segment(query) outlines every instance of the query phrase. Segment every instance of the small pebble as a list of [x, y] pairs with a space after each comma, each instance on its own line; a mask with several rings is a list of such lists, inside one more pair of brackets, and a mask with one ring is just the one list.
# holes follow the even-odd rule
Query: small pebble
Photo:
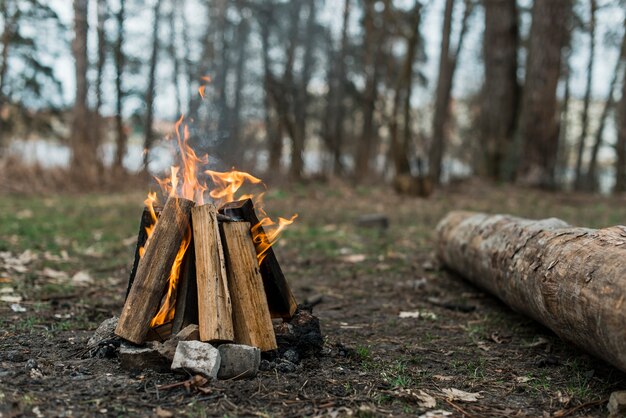
[[276, 369], [276, 364], [267, 360], [261, 360], [259, 368], [259, 370], [264, 371], [269, 371], [274, 369], [275, 367]]
[[36, 369], [38, 368], [38, 364], [36, 360], [34, 359], [30, 359], [26, 361], [25, 368], [28, 370], [32, 369]]
[[285, 351], [282, 357], [286, 360], [294, 364], [298, 364], [300, 360], [300, 358], [298, 354], [295, 350], [290, 349]]
[[287, 360], [282, 360], [276, 367], [277, 370], [282, 373], [291, 373], [296, 372], [297, 368], [295, 364]]

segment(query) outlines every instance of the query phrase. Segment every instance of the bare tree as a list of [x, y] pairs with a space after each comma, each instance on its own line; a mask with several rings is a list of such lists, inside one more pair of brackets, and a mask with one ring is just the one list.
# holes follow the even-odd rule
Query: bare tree
[[148, 84], [145, 97], [146, 114], [144, 124], [144, 143], [143, 168], [147, 173], [149, 160], [149, 152], [152, 147], [154, 136], [153, 128], [152, 128], [154, 116], [154, 105], [156, 77], [156, 71], [158, 59], [159, 45], [160, 12], [162, 0], [156, 0], [153, 9], [153, 20], [152, 47], [149, 65], [148, 80]]
[[616, 125], [617, 125], [616, 161], [615, 165], [616, 179], [614, 188], [614, 192], [618, 193], [626, 191], [626, 66], [624, 66], [622, 78], [622, 90], [621, 98], [618, 104], [617, 109]]
[[518, 114], [519, 86], [517, 81], [518, 23], [516, 0], [485, 0], [484, 4], [485, 12], [485, 28], [483, 40], [483, 50], [485, 74], [485, 80], [482, 93], [481, 124], [484, 158], [484, 172], [486, 176], [494, 180], [504, 180], [504, 163], [511, 147]]
[[72, 117], [71, 142], [72, 153], [71, 164], [71, 170], [88, 184], [96, 184], [100, 170], [98, 158], [98, 145], [96, 137], [91, 129], [91, 117], [88, 105], [88, 85], [87, 72], [89, 67], [87, 45], [88, 21], [88, 0], [73, 0], [74, 16], [74, 38], [72, 42], [72, 48], [75, 64], [76, 94]]
[[571, 0], [534, 1], [532, 12], [532, 23], [529, 38], [529, 46], [526, 70], [526, 78], [522, 100], [520, 122], [520, 134], [523, 141], [523, 158], [518, 170], [518, 180], [523, 184], [538, 187], [553, 187], [559, 134], [558, 109], [556, 94], [557, 86], [561, 71], [561, 61], [562, 49], [566, 44], [568, 38], [569, 24], [572, 6]]
[[115, 16], [117, 25], [117, 37], [114, 46], [113, 51], [115, 67], [115, 87], [116, 97], [115, 102], [116, 152], [113, 167], [114, 173], [120, 173], [124, 171], [123, 160], [126, 153], [127, 141], [127, 136], [124, 128], [123, 119], [123, 103], [125, 95], [123, 88], [123, 77], [125, 65], [125, 57], [123, 49], [125, 38], [124, 26], [125, 24], [125, 2], [121, 1], [117, 12]]
[[468, 21], [473, 9], [473, 3], [469, 0], [465, 0], [465, 9], [455, 49], [451, 47], [452, 18], [455, 0], [446, 0], [439, 66], [432, 131], [431, 143], [429, 153], [429, 174], [434, 185], [438, 184], [441, 180], [443, 159], [447, 140], [447, 125], [449, 117], [449, 108], [456, 66], [468, 26]]
[[[626, 57], [626, 31], [622, 38], [620, 52], [614, 68], [613, 75], [610, 83], [608, 96], [606, 100], [600, 117], [599, 124], [596, 132], [595, 139], [591, 153], [590, 160], [587, 172], [585, 176], [585, 182], [584, 186], [586, 190], [593, 190], [597, 189], [598, 182], [597, 175], [597, 159], [599, 151], [603, 141], [606, 124], [609, 115], [615, 104], [615, 89], [617, 85], [621, 67]], [[626, 19], [623, 24], [626, 26]]]
[[589, 108], [591, 97], [593, 73], [595, 58], [595, 48], [596, 18], [597, 4], [596, 0], [589, 0], [590, 11], [589, 34], [590, 40], [589, 59], [588, 57], [587, 71], [586, 88], [583, 103], [583, 107], [581, 115], [581, 120], [582, 130], [578, 142], [574, 186], [577, 191], [583, 188], [583, 176], [582, 165], [586, 144], [586, 140], [588, 135], [589, 113]]

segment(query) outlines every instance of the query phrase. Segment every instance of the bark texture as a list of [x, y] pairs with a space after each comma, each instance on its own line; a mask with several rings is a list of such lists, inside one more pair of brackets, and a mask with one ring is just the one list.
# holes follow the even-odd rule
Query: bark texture
[[485, 68], [485, 81], [482, 94], [483, 104], [481, 125], [484, 142], [484, 173], [493, 180], [503, 180], [504, 174], [504, 162], [512, 144], [517, 115], [519, 86], [517, 80], [517, 70], [518, 30], [516, 0], [486, 0], [485, 5], [485, 30], [483, 42], [483, 49]]
[[555, 218], [537, 221], [523, 219], [505, 215], [490, 215], [467, 212], [452, 212], [437, 225], [438, 242], [437, 253], [444, 264], [475, 284], [491, 292], [515, 310], [531, 317], [551, 329], [563, 339], [575, 344], [626, 372], [626, 264], [619, 261], [626, 259], [626, 226], [616, 226], [598, 230], [575, 227]]
[[572, 4], [571, 0], [534, 1], [532, 13], [532, 24], [529, 39], [529, 44], [524, 91], [521, 108], [520, 129], [523, 145], [523, 157], [518, 172], [520, 183], [531, 186], [548, 188], [554, 186], [554, 175], [558, 146], [559, 129], [558, 108], [556, 93], [561, 71], [561, 52], [567, 42]]

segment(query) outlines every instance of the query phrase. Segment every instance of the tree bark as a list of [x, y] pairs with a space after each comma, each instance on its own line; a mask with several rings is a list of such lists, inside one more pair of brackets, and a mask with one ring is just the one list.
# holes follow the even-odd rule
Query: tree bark
[[518, 171], [518, 181], [522, 184], [534, 187], [553, 187], [559, 133], [558, 110], [556, 91], [560, 74], [562, 49], [566, 44], [568, 38], [569, 24], [572, 7], [571, 0], [534, 1], [532, 12], [532, 23], [529, 38], [529, 47], [526, 70], [526, 78], [522, 100], [520, 122], [520, 133], [523, 143], [523, 156]]
[[616, 123], [617, 127], [616, 160], [615, 166], [616, 180], [614, 188], [614, 192], [626, 192], [626, 65], [623, 70], [622, 83], [622, 96], [617, 109]]
[[519, 97], [519, 87], [517, 79], [517, 54], [519, 41], [517, 8], [515, 0], [488, 0], [484, 2], [485, 10], [485, 30], [483, 40], [483, 49], [485, 73], [485, 80], [482, 93], [481, 124], [484, 159], [484, 172], [489, 179], [496, 180], [505, 180], [505, 169], [504, 164], [513, 142], [513, 136], [517, 118]]
[[87, 48], [88, 20], [88, 0], [73, 0], [74, 16], [74, 38], [72, 42], [72, 50], [75, 63], [75, 72], [76, 88], [75, 101], [72, 114], [71, 143], [72, 155], [70, 167], [74, 175], [81, 179], [86, 185], [97, 184], [99, 171], [98, 150], [97, 138], [92, 129], [91, 116], [88, 107], [88, 83], [87, 72], [89, 66]]
[[345, 171], [342, 160], [343, 128], [345, 109], [344, 99], [347, 81], [346, 76], [346, 58], [348, 47], [348, 29], [351, 12], [351, 0], [344, 0], [343, 16], [341, 36], [341, 44], [339, 54], [337, 58], [336, 84], [336, 88], [334, 92], [334, 108], [331, 143], [332, 143], [333, 171], [334, 175], [342, 175]]
[[[620, 52], [613, 72], [613, 76], [610, 83], [608, 96], [605, 101], [601, 116], [600, 115], [599, 125], [596, 132], [595, 139], [591, 154], [588, 170], [585, 176], [585, 190], [596, 190], [598, 186], [597, 169], [597, 157], [602, 144], [607, 120], [609, 115], [615, 104], [615, 88], [619, 79], [620, 69], [626, 57], [626, 33], [623, 34]], [[626, 19], [623, 24], [626, 26]]]
[[241, 157], [240, 147], [243, 142], [241, 126], [241, 114], [243, 93], [243, 89], [245, 85], [245, 65], [247, 57], [247, 45], [250, 28], [248, 23], [244, 17], [238, 24], [237, 39], [237, 59], [235, 65], [235, 76], [234, 99], [233, 107], [230, 116], [231, 120], [230, 124], [231, 130], [227, 148], [227, 156], [234, 165], [241, 165], [242, 162]]
[[626, 227], [618, 226], [598, 230], [573, 227], [555, 218], [533, 221], [505, 215], [490, 215], [465, 212], [452, 212], [437, 225], [438, 242], [437, 249], [439, 257], [447, 267], [457, 272], [470, 281], [494, 294], [513, 309], [534, 319], [551, 329], [563, 339], [577, 345], [626, 372], [626, 311], [623, 307], [626, 299], [626, 264], [620, 263], [626, 256]]
[[172, 81], [175, 92], [176, 114], [178, 118], [182, 113], [182, 99], [180, 82], [181, 70], [180, 61], [178, 56], [177, 47], [178, 44], [177, 39], [177, 13], [179, 10], [178, 2], [176, 0], [172, 0], [170, 13], [168, 14], [169, 32], [170, 37], [167, 49], [171, 59], [173, 66]]
[[442, 34], [442, 41], [439, 65], [439, 72], [436, 93], [431, 143], [429, 154], [429, 172], [433, 185], [439, 184], [441, 180], [444, 154], [447, 142], [447, 126], [449, 118], [449, 109], [456, 66], [468, 26], [468, 20], [473, 8], [472, 4], [469, 0], [465, 0], [465, 9], [460, 28], [456, 49], [452, 50], [450, 41], [451, 35], [453, 9], [455, 0], [446, 0], [446, 5], [444, 13], [444, 22]]
[[595, 49], [596, 15], [597, 5], [596, 0], [589, 0], [590, 8], [589, 36], [590, 40], [590, 45], [588, 62], [587, 67], [586, 89], [583, 101], [583, 107], [581, 115], [581, 120], [582, 130], [578, 142], [575, 172], [574, 189], [579, 190], [583, 188], [583, 170], [582, 166], [586, 145], [586, 141], [588, 134], [589, 108], [591, 97], [594, 64], [595, 60]]
[[114, 48], [115, 74], [116, 72], [115, 81], [116, 103], [115, 119], [116, 135], [116, 151], [113, 170], [117, 173], [123, 173], [125, 170], [123, 164], [123, 159], [126, 154], [127, 142], [127, 136], [124, 128], [123, 119], [123, 103], [125, 95], [123, 88], [123, 78], [125, 63], [125, 57], [123, 49], [125, 38], [124, 28], [125, 20], [125, 2], [121, 1], [116, 15], [117, 29], [117, 37]]
[[156, 0], [154, 4], [153, 14], [152, 48], [149, 66], [148, 80], [148, 84], [145, 96], [146, 114], [144, 124], [144, 142], [143, 169], [146, 173], [148, 171], [149, 157], [150, 152], [154, 139], [154, 132], [152, 127], [154, 116], [154, 105], [156, 78], [156, 71], [158, 60], [158, 55], [160, 47], [159, 39], [160, 27], [160, 12], [162, 0]]

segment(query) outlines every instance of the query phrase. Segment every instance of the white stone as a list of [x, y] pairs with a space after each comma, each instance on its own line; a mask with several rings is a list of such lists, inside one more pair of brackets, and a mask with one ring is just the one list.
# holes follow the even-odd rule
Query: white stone
[[179, 341], [171, 367], [172, 370], [183, 370], [194, 373], [200, 374], [209, 378], [216, 378], [220, 367], [221, 359], [219, 350], [209, 344], [198, 341]]

